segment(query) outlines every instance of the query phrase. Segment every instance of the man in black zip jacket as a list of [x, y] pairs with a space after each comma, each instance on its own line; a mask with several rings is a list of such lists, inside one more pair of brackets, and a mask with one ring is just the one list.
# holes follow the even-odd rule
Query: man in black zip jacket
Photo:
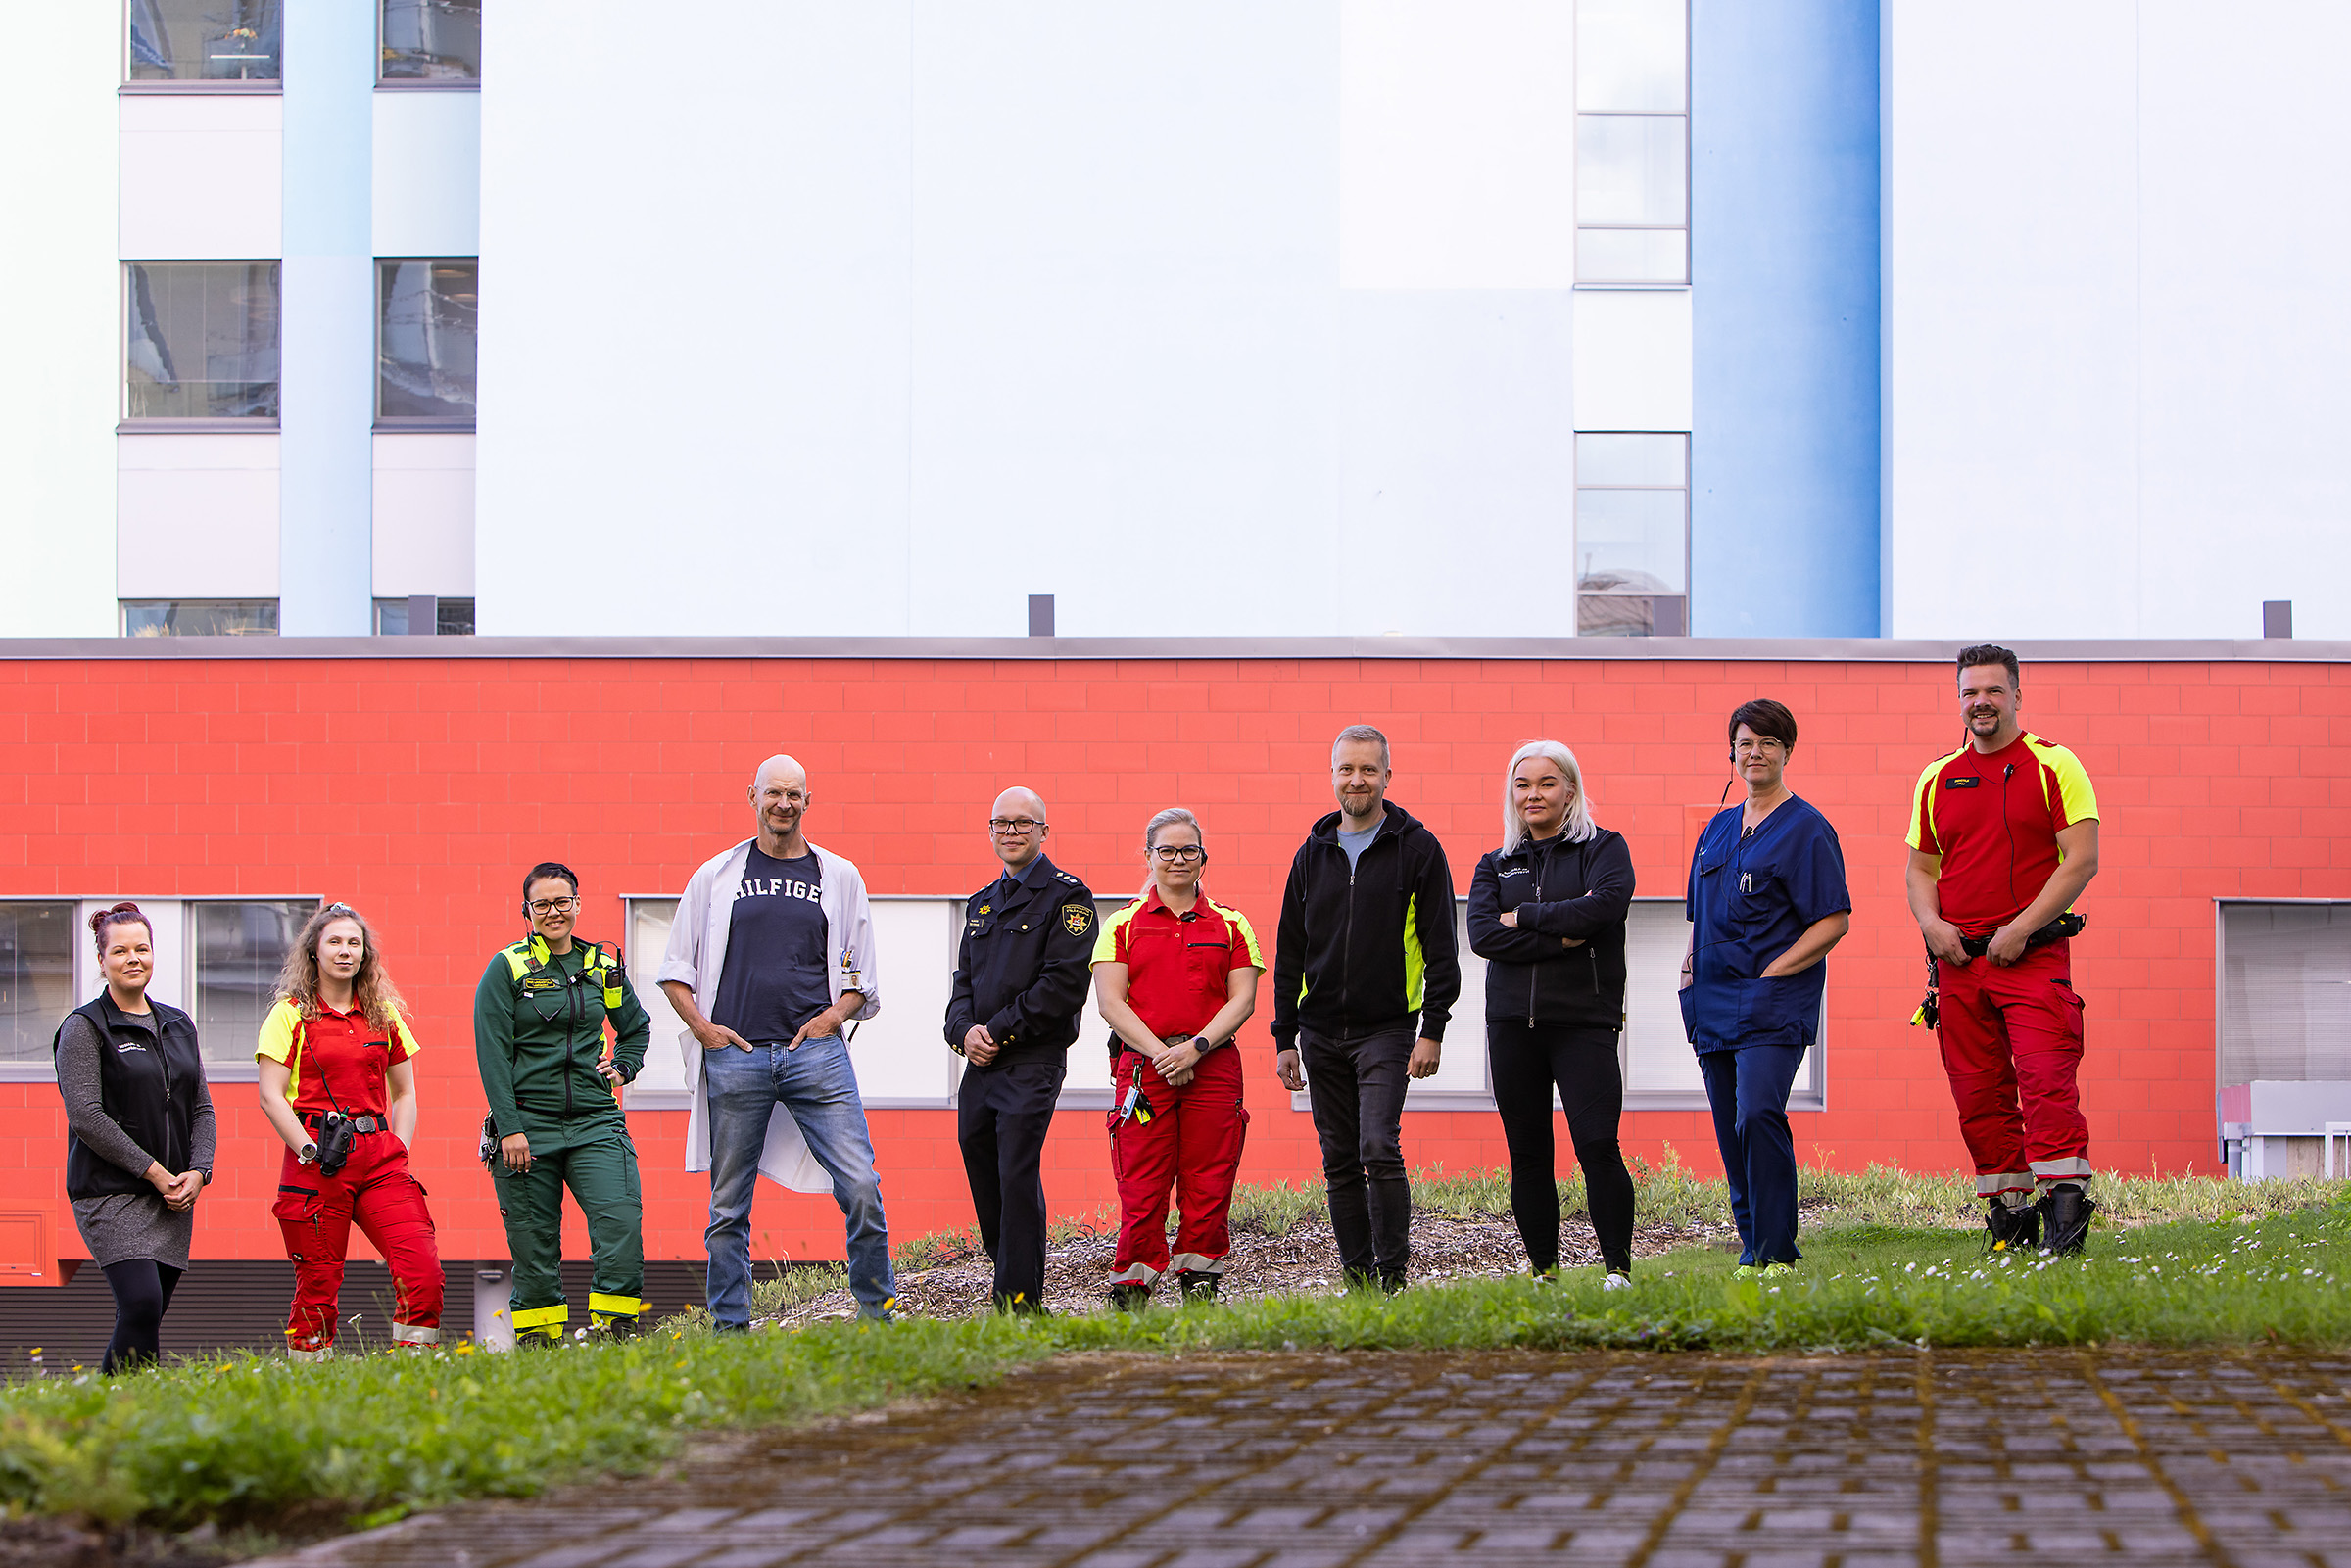
[[1377, 729], [1358, 724], [1340, 731], [1331, 757], [1338, 811], [1319, 820], [1294, 858], [1281, 904], [1272, 988], [1277, 1075], [1294, 1092], [1314, 1082], [1312, 1111], [1323, 1160], [1330, 1213], [1343, 1268], [1352, 1283], [1376, 1283], [1390, 1293], [1405, 1287], [1410, 1256], [1410, 1189], [1401, 1149], [1401, 1114], [1409, 1079], [1436, 1072], [1448, 1018], [1460, 991], [1454, 889], [1444, 849], [1429, 829], [1384, 798], [1391, 775], [1388, 742]]

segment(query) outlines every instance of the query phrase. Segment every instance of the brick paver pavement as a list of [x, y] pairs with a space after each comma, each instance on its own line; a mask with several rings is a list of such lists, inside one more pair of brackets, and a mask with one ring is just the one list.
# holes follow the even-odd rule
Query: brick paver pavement
[[1689, 1355], [1375, 1354], [1061, 1361], [985, 1392], [900, 1415], [753, 1441], [698, 1470], [585, 1495], [468, 1506], [313, 1547], [280, 1563], [363, 1568], [762, 1568], [777, 1564], [1089, 1565], [1093, 1568], [1336, 1568], [1340, 1564], [1521, 1563], [1541, 1559], [1657, 1568], [2069, 1563], [2351, 1566], [2351, 1357], [2036, 1352], [1891, 1353], [1865, 1356], [1745, 1359]]

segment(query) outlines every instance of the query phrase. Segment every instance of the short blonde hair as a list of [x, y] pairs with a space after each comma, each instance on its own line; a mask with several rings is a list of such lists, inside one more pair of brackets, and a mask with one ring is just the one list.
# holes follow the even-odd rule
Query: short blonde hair
[[1570, 842], [1586, 842], [1600, 831], [1589, 812], [1588, 793], [1577, 760], [1571, 750], [1556, 740], [1538, 739], [1527, 742], [1515, 751], [1507, 765], [1503, 783], [1504, 853], [1515, 852], [1525, 840], [1526, 829], [1514, 807], [1513, 794], [1515, 775], [1520, 763], [1539, 756], [1559, 765], [1575, 790], [1562, 829], [1562, 835]]

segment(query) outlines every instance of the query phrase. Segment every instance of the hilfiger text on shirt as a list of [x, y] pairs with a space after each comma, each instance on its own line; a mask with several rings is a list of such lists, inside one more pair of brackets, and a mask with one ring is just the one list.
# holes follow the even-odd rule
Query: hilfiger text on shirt
[[821, 902], [821, 892], [819, 884], [797, 879], [763, 878], [744, 878], [735, 895], [736, 898], [780, 896], [803, 899], [810, 902]]

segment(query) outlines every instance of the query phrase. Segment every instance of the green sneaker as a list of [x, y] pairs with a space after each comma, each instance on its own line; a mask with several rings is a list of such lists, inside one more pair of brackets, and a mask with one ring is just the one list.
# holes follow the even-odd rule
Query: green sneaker
[[1749, 1264], [1740, 1264], [1733, 1271], [1732, 1278], [1742, 1280], [1751, 1280], [1759, 1277], [1763, 1271], [1759, 1266]]
[[1759, 1271], [1760, 1277], [1773, 1278], [1790, 1275], [1795, 1271], [1792, 1264], [1784, 1261], [1777, 1261], [1763, 1266]]

